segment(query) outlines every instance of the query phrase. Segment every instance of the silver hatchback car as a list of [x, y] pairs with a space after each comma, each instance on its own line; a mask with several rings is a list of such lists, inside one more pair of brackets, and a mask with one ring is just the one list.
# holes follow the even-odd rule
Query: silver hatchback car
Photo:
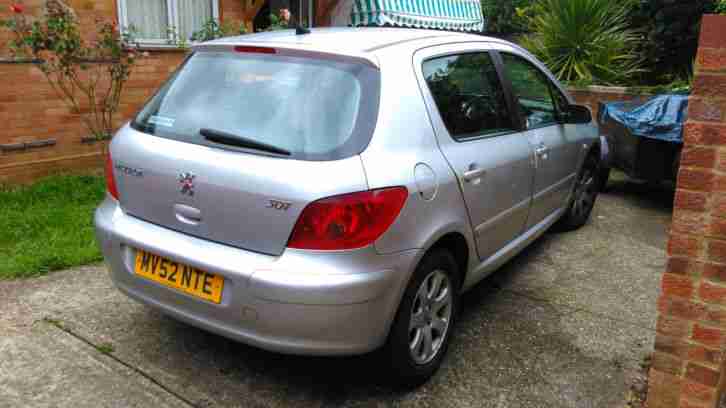
[[113, 137], [107, 166], [108, 196], [95, 213], [97, 237], [116, 286], [128, 296], [187, 323], [270, 351], [311, 355], [348, 355], [380, 350], [397, 381], [414, 386], [428, 379], [441, 363], [452, 333], [461, 295], [552, 226], [571, 230], [586, 223], [596, 198], [601, 145], [588, 108], [577, 106], [545, 67], [522, 48], [498, 39], [439, 31], [384, 28], [332, 28], [303, 33], [286, 30], [201, 43], [133, 120]]

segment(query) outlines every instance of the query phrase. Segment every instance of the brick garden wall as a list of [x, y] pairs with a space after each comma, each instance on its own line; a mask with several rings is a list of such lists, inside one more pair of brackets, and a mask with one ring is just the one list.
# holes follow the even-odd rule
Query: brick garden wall
[[662, 278], [654, 356], [650, 376], [649, 408], [713, 408], [717, 406], [724, 383], [724, 354], [726, 343], [726, 16], [704, 16], [697, 63], [697, 68], [684, 138], [684, 146], [678, 179], [666, 270]]
[[648, 94], [633, 92], [627, 88], [615, 87], [590, 86], [585, 88], [570, 88], [569, 92], [578, 104], [585, 105], [590, 108], [595, 118], [599, 116], [599, 102], [631, 102], [641, 103], [646, 101], [653, 96]]

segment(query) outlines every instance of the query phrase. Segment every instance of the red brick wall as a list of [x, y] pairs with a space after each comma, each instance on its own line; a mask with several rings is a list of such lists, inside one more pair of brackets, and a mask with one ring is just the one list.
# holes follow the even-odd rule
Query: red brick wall
[[[0, 137], [0, 145], [51, 139], [57, 140], [55, 146], [29, 149], [21, 152], [0, 152], [0, 184], [10, 184], [26, 182], [60, 171], [73, 171], [101, 166], [102, 144], [85, 144], [80, 141], [88, 133], [77, 116], [71, 114], [64, 102], [57, 97], [35, 65], [30, 63], [7, 63], [9, 55], [7, 44], [9, 37], [6, 30], [0, 30], [0, 123], [4, 124]], [[127, 85], [123, 94], [117, 123], [128, 120], [153, 93], [185, 57], [183, 50], [150, 51], [150, 56], [139, 63]], [[117, 15], [115, 0], [66, 0], [66, 4], [74, 8], [81, 22], [82, 31], [88, 39], [94, 32], [97, 20], [114, 21]], [[0, 20], [10, 16], [9, 5], [16, 2], [23, 4], [30, 15], [40, 15], [45, 0], [0, 0]], [[221, 17], [226, 21], [239, 21], [243, 12], [240, 0], [220, 0]]]
[[658, 302], [659, 314], [653, 362], [650, 374], [649, 408], [715, 408], [724, 384], [724, 354], [726, 343], [726, 16], [709, 15], [704, 17], [696, 73], [684, 138], [684, 146], [677, 186], [670, 240], [668, 246], [668, 262], [661, 284], [661, 292]]
[[626, 88], [616, 87], [611, 87], [591, 86], [586, 88], [572, 88], [568, 90], [571, 96], [575, 99], [576, 103], [590, 107], [594, 116], [597, 118], [599, 113], [599, 102], [631, 102], [641, 103], [646, 101], [654, 95], [649, 94], [632, 92]]

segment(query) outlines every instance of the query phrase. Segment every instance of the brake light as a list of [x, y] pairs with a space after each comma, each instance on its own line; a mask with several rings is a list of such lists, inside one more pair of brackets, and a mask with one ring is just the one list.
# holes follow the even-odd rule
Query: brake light
[[106, 180], [107, 190], [111, 196], [117, 200], [119, 200], [119, 195], [116, 184], [113, 172], [113, 164], [110, 152], [108, 152], [106, 156], [105, 171], [105, 176]]
[[276, 54], [276, 49], [268, 47], [252, 46], [235, 46], [234, 49], [236, 52], [247, 53], [251, 53], [272, 54]]
[[337, 250], [352, 249], [364, 247], [372, 243], [382, 235], [392, 224], [396, 219], [404, 205], [409, 194], [405, 187], [388, 188], [336, 196], [319, 200], [310, 204], [304, 209], [295, 226], [287, 245], [290, 248], [314, 250]]

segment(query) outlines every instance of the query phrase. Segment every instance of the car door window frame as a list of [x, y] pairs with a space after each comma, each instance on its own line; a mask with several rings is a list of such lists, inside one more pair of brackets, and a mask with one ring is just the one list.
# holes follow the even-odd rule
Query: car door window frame
[[[507, 84], [510, 95], [517, 114], [519, 118], [522, 131], [534, 130], [554, 126], [559, 126], [563, 125], [563, 115], [557, 102], [554, 93], [555, 92], [559, 93], [563, 100], [569, 103], [568, 99], [565, 95], [553, 81], [547, 73], [527, 58], [514, 52], [494, 50], [493, 52], [497, 55], [497, 61], [500, 66], [501, 71], [500, 75], [504, 77]], [[520, 60], [538, 72], [540, 76], [546, 83], [549, 95], [552, 101], [554, 111], [555, 121], [531, 127], [527, 127], [527, 122], [526, 117], [519, 107], [511, 78], [507, 74], [502, 54], [510, 55]]]
[[[490, 138], [503, 136], [522, 132], [522, 123], [518, 108], [514, 102], [513, 94], [511, 91], [511, 86], [503, 75], [502, 64], [497, 60], [500, 58], [497, 52], [491, 49], [485, 48], [485, 44], [482, 44], [482, 48], [475, 47], [459, 50], [454, 50], [444, 51], [423, 57], [417, 64], [416, 68], [419, 72], [423, 80], [421, 85], [430, 98], [433, 103], [433, 107], [438, 115], [447, 132], [449, 139], [457, 143], [463, 143]], [[423, 74], [423, 64], [428, 61], [443, 58], [450, 56], [464, 55], [466, 54], [488, 54], [497, 74], [497, 78], [502, 89], [507, 110], [512, 119], [512, 129], [505, 131], [475, 135], [459, 138], [453, 136], [446, 125], [433, 95]]]

